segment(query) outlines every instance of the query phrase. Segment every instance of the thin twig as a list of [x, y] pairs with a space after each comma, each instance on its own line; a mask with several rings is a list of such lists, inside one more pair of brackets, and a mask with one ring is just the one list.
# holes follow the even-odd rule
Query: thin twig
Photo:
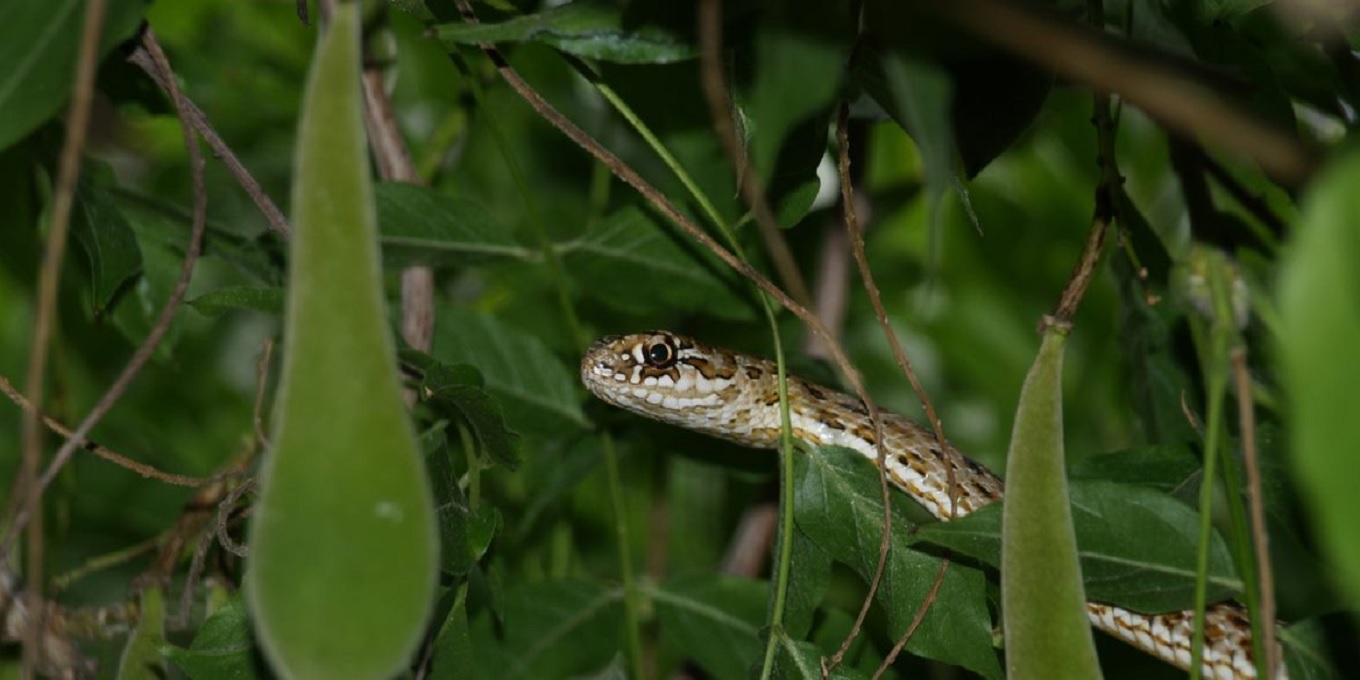
[[[836, 140], [843, 218], [860, 278], [874, 308], [877, 320], [889, 344], [895, 360], [913, 388], [933, 431], [937, 445], [943, 450], [947, 445], [941, 421], [924, 387], [920, 382], [892, 327], [867, 259], [862, 230], [854, 202], [854, 191], [851, 182], [849, 127], [849, 104], [842, 101], [837, 110]], [[883, 534], [875, 580], [880, 579], [886, 560], [891, 521], [891, 509], [887, 486], [885, 453], [880, 445], [879, 450], [880, 483], [884, 497], [885, 511]], [[920, 603], [912, 625], [894, 649], [899, 650], [905, 644], [935, 600], [934, 594], [950, 563], [946, 557], [929, 596]], [[857, 618], [856, 623], [832, 659], [832, 668], [842, 659], [867, 613], [875, 588], [873, 583]], [[952, 466], [946, 469], [951, 518], [956, 513], [959, 490], [955, 471]], [[875, 419], [875, 440], [879, 443], [883, 440], [879, 424]], [[890, 665], [893, 654], [886, 663]]]
[[752, 211], [767, 252], [782, 282], [795, 300], [804, 305], [810, 305], [812, 299], [774, 214], [769, 205], [758, 170], [750, 165], [745, 148], [738, 137], [732, 117], [732, 106], [723, 71], [722, 58], [722, 20], [720, 0], [700, 0], [698, 8], [698, 28], [701, 86], [709, 107], [713, 126], [736, 177], [743, 198]]
[[268, 438], [264, 431], [263, 408], [268, 380], [268, 372], [274, 345], [273, 338], [264, 340], [256, 368], [256, 383], [252, 409], [252, 421], [253, 431], [259, 446], [267, 446]]
[[[291, 228], [285, 216], [242, 163], [239, 158], [225, 142], [211, 125], [205, 113], [181, 92], [180, 97], [186, 118], [203, 138], [260, 211], [271, 229], [285, 239], [291, 237]], [[171, 92], [170, 85], [174, 78], [173, 74], [161, 74], [152, 58], [143, 47], [138, 46], [128, 58], [129, 62], [141, 68], [169, 96]]]
[[[891, 666], [919, 627], [929, 609], [929, 604], [917, 608], [913, 618], [902, 635], [894, 645], [870, 680], [878, 680]], [[944, 578], [951, 564], [951, 559], [947, 554], [942, 560], [931, 586], [924, 599], [924, 603], [932, 603], [936, 600]]]
[[[479, 47], [495, 65], [504, 80], [545, 120], [605, 166], [618, 178], [633, 188], [661, 214], [740, 275], [750, 281], [801, 320], [813, 332], [824, 339], [831, 351], [831, 359], [857, 396], [866, 403], [869, 399], [859, 374], [850, 363], [842, 347], [816, 316], [805, 306], [799, 303], [745, 262], [738, 258], [701, 229], [674, 205], [667, 197], [652, 186], [633, 169], [559, 112], [521, 78], [492, 45], [483, 44]], [[457, 0], [457, 4], [466, 17], [476, 18], [470, 7], [462, 0]]]
[[[144, 477], [182, 487], [198, 487], [216, 480], [219, 476], [205, 477], [194, 477], [165, 472], [118, 453], [87, 438], [81, 438], [79, 443], [80, 447], [112, 463]], [[33, 409], [33, 405], [18, 392], [4, 375], [0, 375], [0, 391], [27, 413]], [[58, 421], [43, 412], [40, 416], [43, 422], [49, 429], [65, 438], [70, 438], [74, 433]]]
[[236, 508], [244, 494], [254, 488], [258, 478], [251, 477], [244, 480], [228, 494], [218, 507], [215, 524], [215, 530], [219, 543], [229, 552], [240, 557], [247, 557], [249, 553], [248, 547], [237, 543], [231, 538], [228, 532], [228, 525], [232, 511]]
[[[90, 0], [86, 5], [78, 60], [72, 86], [72, 99], [54, 194], [52, 214], [39, 281], [35, 320], [24, 391], [36, 408], [25, 412], [22, 419], [22, 462], [13, 495], [15, 515], [0, 551], [0, 563], [6, 562], [18, 534], [25, 524], [18, 519], [26, 509], [40, 508], [41, 488], [36, 484], [43, 438], [38, 409], [44, 401], [45, 375], [51, 334], [56, 314], [57, 296], [82, 152], [88, 130], [96, 69], [106, 4], [103, 0]], [[28, 550], [25, 575], [29, 583], [26, 600], [34, 623], [25, 634], [20, 677], [31, 678], [41, 662], [43, 621], [43, 525], [40, 511], [28, 528]]]
[[[1115, 215], [1115, 195], [1122, 182], [1115, 155], [1115, 124], [1110, 113], [1111, 97], [1103, 92], [1095, 92], [1092, 97], [1093, 115], [1092, 120], [1097, 134], [1097, 165], [1101, 174], [1095, 192], [1092, 222], [1081, 253], [1053, 311], [1041, 320], [1038, 329], [1042, 332], [1053, 322], [1065, 326], [1070, 325], [1099, 264], [1110, 225]], [[1100, 2], [1088, 8], [1091, 21], [1102, 21]]]
[[1247, 477], [1247, 489], [1254, 549], [1258, 570], [1258, 585], [1260, 597], [1258, 615], [1264, 624], [1260, 626], [1263, 648], [1265, 653], [1267, 680], [1274, 678], [1280, 662], [1280, 651], [1277, 646], [1275, 624], [1277, 609], [1273, 583], [1273, 570], [1269, 553], [1269, 537], [1265, 522], [1259, 461], [1257, 453], [1254, 409], [1252, 401], [1252, 387], [1247, 365], [1247, 350], [1243, 347], [1236, 347], [1230, 353], [1238, 402], [1240, 434]]
[[1304, 185], [1319, 165], [1315, 153], [1299, 140], [1266, 123], [1206, 87], [1165, 66], [1136, 58], [1102, 41], [1099, 32], [1085, 27], [1051, 20], [1008, 0], [955, 0], [951, 2], [918, 2], [914, 4], [942, 15], [996, 45], [1051, 70], [1104, 92], [1116, 93], [1168, 127], [1249, 156], [1276, 180], [1291, 188]]
[[[147, 27], [142, 36], [142, 41], [158, 71], [165, 76], [173, 102], [181, 121], [191, 173], [194, 197], [190, 240], [176, 285], [147, 336], [117, 378], [86, 417], [54, 455], [43, 475], [30, 490], [27, 500], [16, 515], [12, 529], [24, 526], [30, 517], [36, 517], [37, 502], [46, 487], [81, 445], [90, 431], [117, 401], [149, 360], [162, 340], [182, 302], [201, 248], [206, 225], [206, 208], [207, 196], [203, 174], [203, 161], [194, 131], [186, 116], [182, 94], [174, 80], [170, 66], [151, 29]], [[0, 554], [8, 554], [13, 545], [13, 530], [0, 545]], [[37, 422], [36, 410], [31, 417]]]
[[[384, 73], [379, 61], [370, 57], [370, 46], [366, 43], [361, 85], [365, 106], [365, 120], [369, 143], [381, 177], [386, 180], [424, 186], [425, 182], [414, 165], [397, 122], [392, 105], [384, 84]], [[401, 315], [400, 328], [403, 339], [411, 348], [424, 352], [430, 351], [433, 339], [435, 312], [434, 297], [434, 273], [429, 265], [411, 265], [401, 272]], [[417, 394], [409, 389], [405, 394], [409, 404], [414, 402]]]

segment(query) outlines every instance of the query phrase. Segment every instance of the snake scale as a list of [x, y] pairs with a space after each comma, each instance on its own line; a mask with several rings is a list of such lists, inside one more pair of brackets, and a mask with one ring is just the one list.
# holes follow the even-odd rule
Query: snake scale
[[[606, 337], [597, 341], [581, 359], [581, 379], [588, 389], [602, 400], [647, 417], [751, 447], [777, 449], [780, 435], [776, 364], [768, 360], [710, 346], [677, 334], [656, 330], [648, 333]], [[947, 444], [938, 447], [931, 432], [903, 417], [884, 411], [881, 416], [888, 479], [941, 521], [950, 519], [949, 469], [953, 471], [958, 490], [955, 517], [962, 517], [1002, 497], [1001, 478]], [[854, 397], [790, 376], [787, 381], [793, 436], [814, 445], [833, 445], [849, 448], [877, 463], [874, 428], [866, 408]], [[1087, 617], [1099, 629], [1184, 670], [1190, 667], [1194, 611], [1149, 615], [1106, 604], [1087, 603]], [[1243, 680], [1256, 678], [1249, 621], [1244, 611], [1234, 604], [1218, 604], [1208, 607], [1202, 671], [1211, 680]], [[1274, 676], [1286, 680], [1283, 667]]]

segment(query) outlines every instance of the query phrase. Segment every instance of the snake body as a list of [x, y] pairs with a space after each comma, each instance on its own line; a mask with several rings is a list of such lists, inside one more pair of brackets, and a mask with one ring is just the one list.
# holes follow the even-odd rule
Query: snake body
[[[616, 406], [656, 420], [756, 448], [778, 448], [780, 429], [776, 364], [765, 359], [705, 345], [687, 337], [663, 331], [600, 338], [581, 360], [581, 380], [597, 397]], [[880, 411], [887, 478], [941, 521], [950, 519], [950, 470], [957, 486], [957, 505], [951, 517], [962, 517], [1002, 497], [1003, 483], [995, 474], [947, 444], [939, 446], [930, 431], [899, 415]], [[869, 413], [860, 401], [846, 394], [790, 376], [787, 385], [793, 436], [812, 444], [842, 446], [878, 462], [875, 432]], [[1149, 615], [1106, 604], [1087, 603], [1087, 618], [1099, 629], [1184, 670], [1190, 667], [1194, 611]], [[1248, 619], [1244, 611], [1233, 604], [1215, 604], [1207, 609], [1202, 671], [1211, 680], [1244, 680], [1257, 678]], [[1273, 677], [1285, 680], [1283, 667]]]

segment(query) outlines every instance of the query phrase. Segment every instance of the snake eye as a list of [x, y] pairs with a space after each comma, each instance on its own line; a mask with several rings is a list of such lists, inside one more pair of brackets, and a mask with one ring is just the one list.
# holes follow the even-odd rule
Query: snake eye
[[658, 368], [667, 368], [675, 362], [676, 356], [675, 349], [669, 338], [656, 338], [645, 349], [646, 362], [651, 366]]

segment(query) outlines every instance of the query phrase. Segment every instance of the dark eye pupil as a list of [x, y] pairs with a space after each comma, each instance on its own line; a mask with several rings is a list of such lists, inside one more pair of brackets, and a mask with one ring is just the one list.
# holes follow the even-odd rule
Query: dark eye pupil
[[667, 345], [663, 343], [658, 343], [650, 346], [647, 351], [647, 358], [649, 363], [654, 364], [664, 364], [670, 361], [672, 353], [671, 348]]

